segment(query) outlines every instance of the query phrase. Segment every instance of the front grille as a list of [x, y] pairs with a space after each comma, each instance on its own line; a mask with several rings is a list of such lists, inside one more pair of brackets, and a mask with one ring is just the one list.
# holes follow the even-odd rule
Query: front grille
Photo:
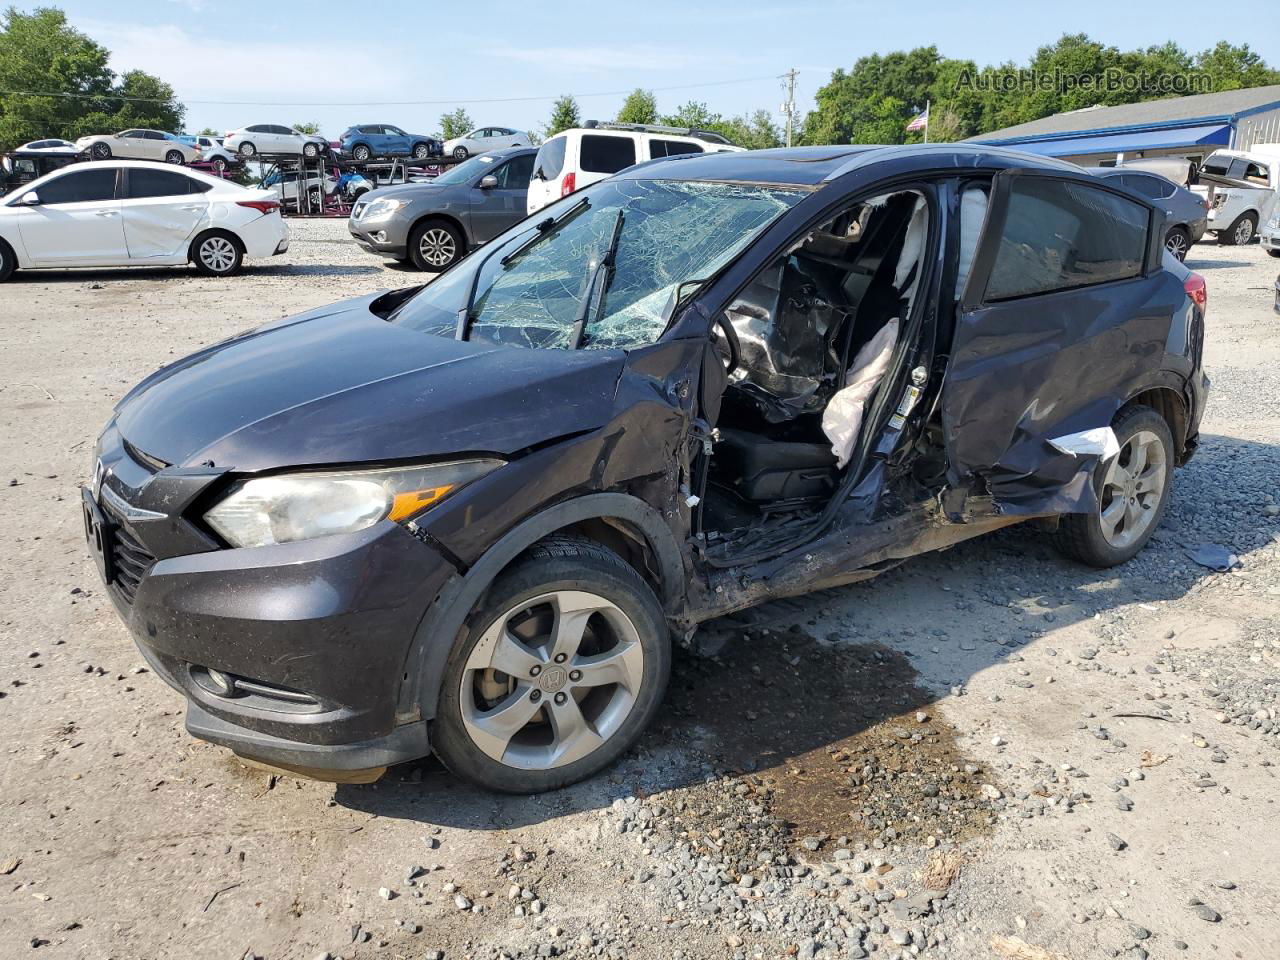
[[133, 603], [139, 583], [156, 561], [156, 558], [121, 526], [115, 525], [112, 532], [110, 545], [114, 575], [114, 585], [122, 598], [129, 604]]

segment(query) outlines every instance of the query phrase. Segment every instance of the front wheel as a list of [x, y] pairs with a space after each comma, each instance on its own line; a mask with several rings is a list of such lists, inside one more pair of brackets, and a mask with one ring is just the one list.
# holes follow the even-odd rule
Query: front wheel
[[410, 232], [408, 246], [410, 256], [417, 269], [430, 272], [440, 272], [452, 266], [464, 253], [464, 240], [453, 227], [442, 221], [428, 221], [417, 225]]
[[1237, 245], [1246, 245], [1252, 240], [1257, 227], [1257, 218], [1252, 212], [1246, 212], [1237, 217], [1227, 229], [1218, 233], [1219, 244], [1232, 246]]
[[1180, 261], [1185, 261], [1191, 245], [1190, 235], [1186, 229], [1176, 225], [1168, 231], [1165, 240], [1166, 249]]
[[92, 145], [90, 152], [93, 159], [100, 160], [106, 160], [111, 158], [112, 154], [111, 148], [108, 143], [99, 142]]
[[207, 276], [230, 276], [240, 269], [243, 257], [243, 252], [237, 239], [224, 231], [210, 231], [200, 236], [193, 242], [190, 257], [198, 271]]
[[483, 787], [509, 793], [531, 793], [563, 787], [589, 777], [614, 761], [634, 743], [658, 709], [667, 684], [671, 657], [669, 633], [659, 602], [645, 581], [618, 555], [591, 540], [555, 536], [536, 544], [495, 583], [465, 623], [447, 662], [433, 733], [434, 750], [450, 771]]
[[1159, 524], [1168, 503], [1175, 457], [1172, 436], [1164, 418], [1150, 407], [1134, 406], [1122, 412], [1112, 426], [1121, 450], [1117, 456], [1099, 463], [1095, 469], [1094, 484], [1098, 504], [1093, 513], [1062, 516], [1058, 534], [1060, 546], [1066, 554], [1091, 566], [1108, 568], [1128, 561], [1144, 547]]
[[412, 150], [412, 156], [416, 159], [427, 159], [430, 154], [430, 150], [428, 144], [424, 143], [417, 143]]
[[15, 254], [6, 242], [0, 239], [0, 282], [6, 281], [12, 276], [16, 269], [17, 263]]

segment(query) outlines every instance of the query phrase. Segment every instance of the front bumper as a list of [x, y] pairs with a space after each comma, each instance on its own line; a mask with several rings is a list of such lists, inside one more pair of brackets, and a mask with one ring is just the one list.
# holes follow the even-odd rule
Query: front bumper
[[[191, 734], [268, 764], [306, 772], [370, 770], [428, 754], [427, 725], [415, 708], [400, 704], [409, 646], [421, 619], [455, 569], [434, 550], [396, 523], [385, 522], [363, 531], [295, 543], [247, 549], [212, 549], [147, 560], [173, 542], [172, 528], [188, 522], [147, 509], [156, 501], [144, 495], [135, 508], [120, 509], [128, 490], [107, 473], [98, 498], [87, 488], [83, 497], [91, 549], [107, 582], [109, 595], [153, 671], [188, 699], [187, 727]], [[100, 525], [95, 531], [91, 522], [95, 508]], [[150, 482], [163, 485], [163, 470]]]
[[349, 232], [357, 244], [363, 249], [373, 254], [401, 259], [407, 256], [407, 240], [394, 226], [391, 221], [376, 221], [367, 223], [348, 220]]

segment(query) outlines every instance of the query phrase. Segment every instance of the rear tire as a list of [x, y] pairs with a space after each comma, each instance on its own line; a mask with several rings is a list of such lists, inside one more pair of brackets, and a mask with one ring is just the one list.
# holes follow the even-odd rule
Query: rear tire
[[1254, 237], [1257, 227], [1257, 216], [1250, 211], [1242, 214], [1225, 230], [1219, 231], [1218, 238], [1219, 244], [1228, 246], [1247, 245]]
[[220, 230], [211, 230], [201, 234], [192, 243], [189, 253], [190, 258], [198, 271], [203, 275], [224, 277], [233, 275], [239, 271], [242, 264], [244, 252], [240, 242], [233, 234]]
[[169, 150], [165, 156], [165, 162], [169, 164], [180, 165], [184, 163], [185, 159], [183, 153], [177, 150]]
[[215, 157], [211, 162], [212, 169], [219, 175], [223, 174], [227, 168], [226, 160], [222, 157]]
[[444, 672], [432, 736], [434, 752], [453, 773], [489, 790], [525, 794], [560, 788], [589, 777], [609, 765], [631, 747], [656, 714], [668, 683], [671, 659], [670, 635], [659, 600], [638, 573], [616, 554], [592, 540], [557, 536], [537, 543], [496, 580], [472, 612], [456, 640]]
[[319, 146], [312, 142], [304, 143], [302, 150], [303, 156], [310, 159], [318, 156], [319, 152]]
[[469, 152], [467, 148], [463, 146], [456, 146], [452, 152], [453, 157], [457, 160], [462, 161], [467, 159], [469, 155]]
[[408, 236], [408, 252], [414, 266], [421, 271], [437, 273], [448, 269], [464, 255], [466, 250], [465, 240], [454, 227], [442, 220], [426, 220], [413, 227]]
[[[1068, 556], [1094, 567], [1107, 568], [1127, 562], [1143, 548], [1159, 525], [1167, 506], [1172, 485], [1175, 453], [1169, 426], [1161, 415], [1149, 407], [1139, 405], [1123, 409], [1112, 425], [1121, 450], [1116, 457], [1097, 463], [1093, 482], [1099, 505], [1092, 514], [1063, 514], [1057, 533], [1058, 547]], [[1130, 472], [1140, 456], [1141, 468]]]
[[369, 160], [371, 156], [371, 150], [367, 145], [359, 144], [352, 149], [352, 159], [358, 162], [364, 162]]
[[13, 251], [5, 241], [0, 240], [0, 283], [7, 280], [15, 273], [17, 266], [16, 257]]
[[1165, 240], [1165, 248], [1181, 262], [1186, 260], [1191, 244], [1190, 234], [1184, 227], [1174, 226], [1167, 232]]

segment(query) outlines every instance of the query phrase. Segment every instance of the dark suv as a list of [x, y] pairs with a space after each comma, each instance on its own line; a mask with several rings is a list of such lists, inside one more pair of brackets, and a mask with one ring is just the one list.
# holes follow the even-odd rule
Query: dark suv
[[94, 478], [82, 497], [88, 539], [115, 604], [154, 670], [188, 698], [187, 730], [246, 757], [313, 776], [367, 781], [390, 764], [436, 753], [455, 773], [500, 791], [533, 791], [563, 786], [598, 771], [630, 746], [659, 709], [672, 662], [670, 648], [704, 621], [766, 600], [867, 579], [912, 557], [1030, 518], [1046, 518], [1069, 555], [1101, 567], [1123, 563], [1144, 546], [1165, 510], [1174, 470], [1194, 452], [1207, 383], [1200, 367], [1206, 286], [1164, 251], [1163, 211], [1066, 163], [988, 148], [951, 144], [886, 148], [828, 147], [671, 157], [640, 165], [570, 196], [502, 234], [431, 283], [323, 307], [214, 345], [151, 375], [123, 398], [97, 444]]
[[440, 273], [474, 249], [526, 217], [526, 200], [536, 149], [518, 148], [477, 155], [427, 182], [380, 188], [356, 202], [349, 217], [349, 232], [360, 246], [372, 253], [412, 263], [417, 269]]

